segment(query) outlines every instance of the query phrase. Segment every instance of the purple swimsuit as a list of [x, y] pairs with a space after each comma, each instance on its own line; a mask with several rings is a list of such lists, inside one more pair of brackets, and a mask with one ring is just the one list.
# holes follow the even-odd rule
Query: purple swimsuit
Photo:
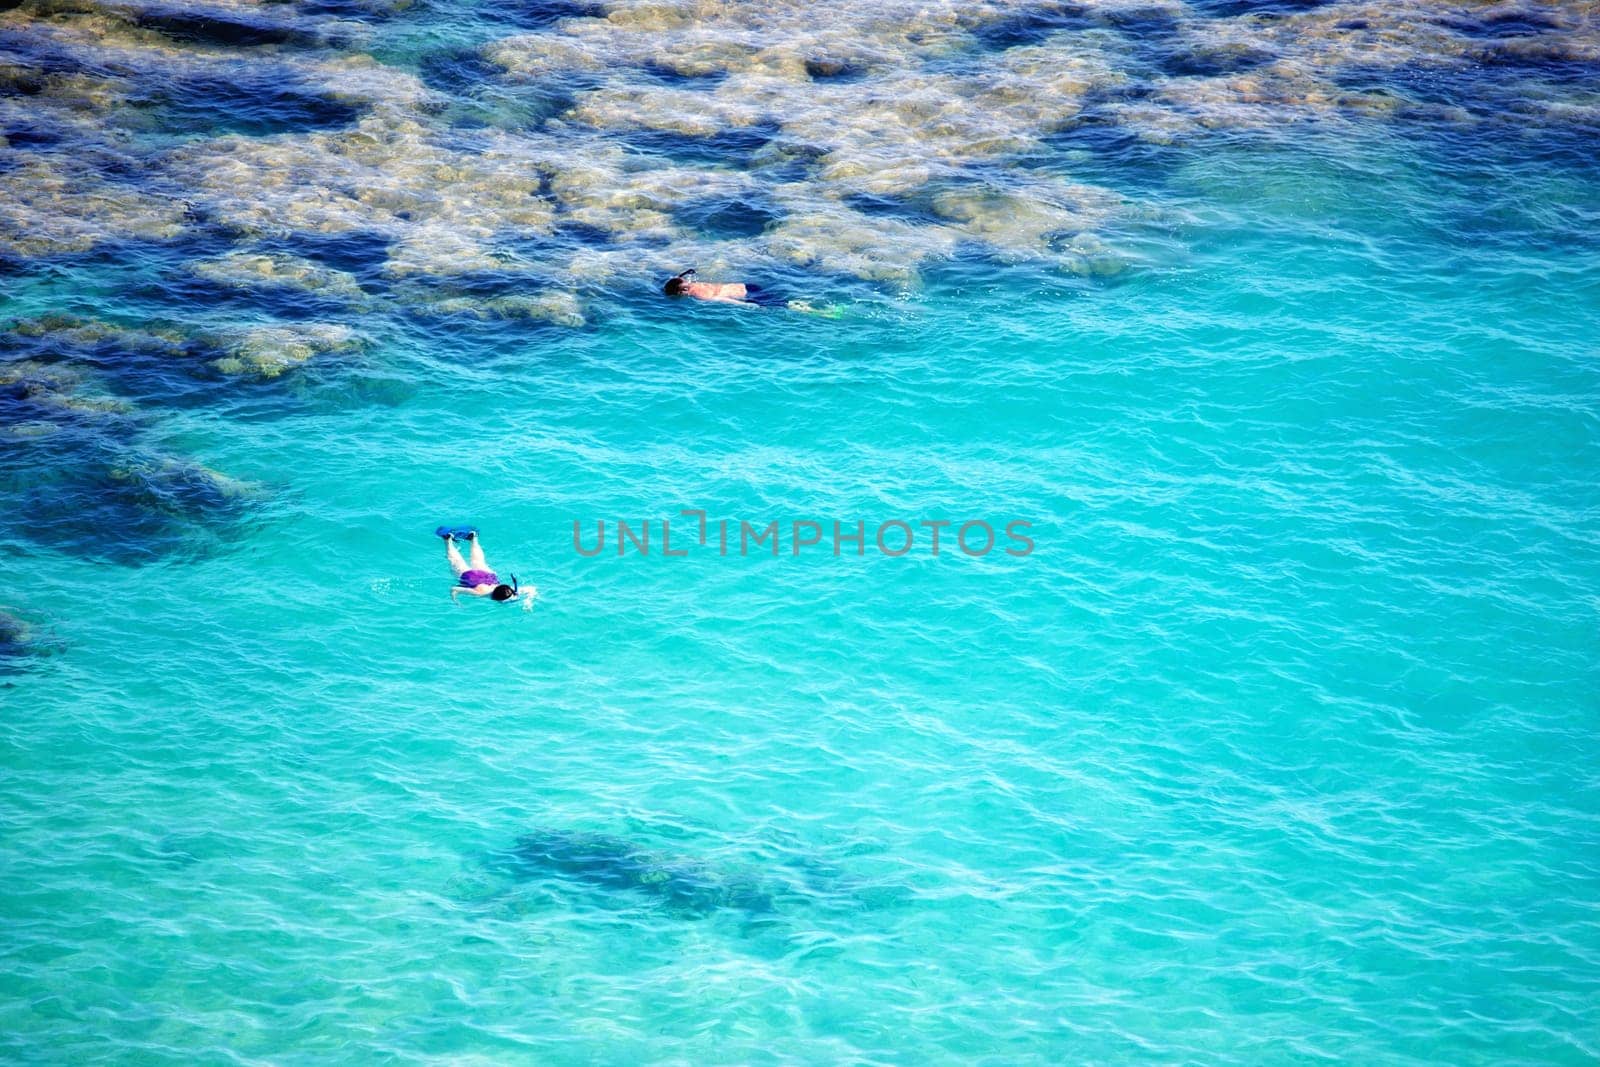
[[459, 580], [460, 587], [471, 588], [481, 585], [498, 585], [498, 578], [495, 572], [478, 569], [470, 569], [461, 573]]

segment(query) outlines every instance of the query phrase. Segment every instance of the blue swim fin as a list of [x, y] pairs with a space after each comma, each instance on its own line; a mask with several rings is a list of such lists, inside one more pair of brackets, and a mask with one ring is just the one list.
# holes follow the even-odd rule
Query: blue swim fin
[[441, 538], [449, 536], [459, 539], [465, 539], [469, 536], [477, 533], [476, 527], [467, 526], [451, 526], [441, 525], [436, 528], [435, 534]]

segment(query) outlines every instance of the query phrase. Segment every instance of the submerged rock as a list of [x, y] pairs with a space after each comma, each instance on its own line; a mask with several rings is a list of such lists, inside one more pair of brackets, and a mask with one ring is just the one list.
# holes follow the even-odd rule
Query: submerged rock
[[187, 338], [177, 330], [160, 326], [137, 328], [64, 312], [52, 312], [14, 322], [10, 331], [14, 337], [35, 340], [51, 351], [66, 351], [91, 348], [103, 344], [112, 344], [129, 349], [177, 355], [187, 351]]
[[154, 361], [196, 371], [207, 366], [230, 376], [245, 374], [270, 379], [313, 358], [354, 353], [364, 349], [366, 341], [347, 325], [328, 323], [261, 324], [222, 329], [182, 328], [167, 324], [129, 326], [56, 312], [14, 324], [10, 332], [13, 342], [26, 342], [39, 357], [91, 363], [113, 371], [128, 372], [130, 361]]
[[69, 369], [30, 360], [19, 360], [0, 366], [0, 432], [12, 437], [33, 436], [66, 425], [92, 425], [100, 432], [131, 432], [130, 405], [108, 398], [80, 395], [81, 378]]
[[440, 297], [434, 294], [417, 294], [412, 310], [422, 313], [444, 316], [469, 316], [477, 319], [540, 322], [575, 328], [586, 326], [586, 320], [579, 300], [574, 293], [554, 290], [542, 290], [532, 294], [495, 296], [491, 297], [453, 296]]
[[31, 627], [20, 619], [3, 608], [0, 608], [0, 656], [19, 654], [23, 651], [31, 636]]
[[677, 859], [643, 848], [626, 839], [609, 835], [542, 828], [519, 837], [512, 847], [494, 858], [493, 866], [519, 879], [557, 878], [601, 889], [634, 893], [657, 903], [669, 912], [686, 917], [704, 917], [727, 908], [755, 916], [775, 910], [774, 896], [754, 879], [735, 873], [720, 872], [702, 864]]
[[35, 627], [7, 608], [0, 606], [0, 675], [16, 672], [24, 666], [27, 660], [50, 650], [50, 645], [40, 637]]
[[86, 252], [108, 243], [130, 241], [169, 241], [184, 232], [188, 212], [184, 202], [143, 192], [122, 183], [109, 182], [85, 161], [52, 154], [48, 156], [34, 155], [15, 163], [4, 175], [5, 193], [0, 196], [0, 257], [28, 259]]
[[919, 267], [929, 260], [948, 257], [955, 249], [960, 235], [951, 227], [914, 224], [898, 220], [871, 216], [832, 203], [808, 205], [803, 201], [785, 205], [789, 213], [760, 240], [772, 255], [795, 266], [906, 286], [919, 283]]
[[106, 468], [107, 484], [120, 502], [151, 512], [186, 518], [204, 518], [234, 514], [251, 492], [247, 485], [212, 469], [190, 461], [166, 457], [130, 456]]
[[225, 353], [211, 364], [226, 375], [251, 375], [270, 379], [315, 357], [353, 353], [364, 348], [364, 341], [349, 327], [336, 324], [287, 324], [249, 327], [217, 337], [217, 345]]
[[361, 302], [366, 295], [352, 274], [326, 267], [307, 258], [279, 253], [257, 253], [240, 251], [194, 262], [191, 268], [195, 276], [213, 284], [231, 289], [250, 291], [289, 291], [340, 302]]
[[1091, 233], [1105, 225], [1121, 206], [1120, 198], [1104, 189], [1061, 182], [1036, 181], [1008, 189], [989, 185], [964, 187], [942, 191], [931, 198], [932, 211], [1005, 259], [1054, 258], [1060, 246], [1056, 238]]
[[[73, 367], [22, 358], [0, 365], [0, 493], [9, 505], [0, 514], [0, 533], [46, 541], [60, 551], [132, 563], [191, 548], [201, 534], [228, 528], [246, 515], [254, 494], [249, 487], [191, 460], [149, 452], [141, 445], [143, 421], [129, 404], [87, 393], [85, 373]], [[93, 335], [98, 331], [80, 321], [69, 328]]]

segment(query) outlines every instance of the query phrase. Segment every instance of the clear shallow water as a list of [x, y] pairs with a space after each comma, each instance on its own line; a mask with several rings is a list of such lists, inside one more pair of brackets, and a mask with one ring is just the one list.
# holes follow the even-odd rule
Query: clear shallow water
[[[1340, 116], [1298, 124], [1101, 146], [1083, 128], [1010, 164], [1111, 188], [1141, 210], [1091, 229], [1116, 251], [1116, 273], [1085, 274], [1083, 257], [964, 246], [893, 278], [846, 258], [801, 272], [757, 236], [647, 235], [623, 250], [638, 262], [577, 293], [586, 327], [446, 315], [344, 246], [371, 307], [317, 306], [313, 321], [352, 325], [367, 341], [262, 379], [210, 370], [240, 348], [9, 337], [7, 367], [79, 376], [78, 396], [117, 395], [136, 406], [113, 421], [12, 392], [4, 459], [5, 603], [39, 638], [4, 676], [3, 1055], [20, 1062], [388, 1059], [424, 1062], [811, 1061], [1590, 1062], [1599, 1047], [1596, 732], [1595, 190], [1582, 126]], [[737, 520], [978, 518], [1033, 521], [1033, 556], [579, 558], [571, 521], [672, 518], [684, 506]], [[306, 296], [188, 289], [188, 263], [258, 239], [181, 236], [129, 250], [22, 255], [7, 278], [7, 318], [54, 310], [193, 332], [305, 316]], [[811, 285], [843, 308], [840, 318], [665, 305], [648, 296], [657, 257], [723, 254]], [[483, 528], [491, 562], [541, 587], [535, 612], [450, 603], [434, 524], [469, 519]], [[427, 51], [427, 11], [388, 19], [368, 47], [396, 64]], [[169, 166], [160, 130], [123, 147], [145, 167]], [[505, 35], [488, 17], [454, 31], [475, 44]], [[599, 238], [574, 230], [547, 253], [556, 259]], [[243, 486], [172, 474], [198, 464]], [[915, 191], [891, 199], [907, 219], [924, 210]], [[519, 290], [475, 277], [485, 300]]]

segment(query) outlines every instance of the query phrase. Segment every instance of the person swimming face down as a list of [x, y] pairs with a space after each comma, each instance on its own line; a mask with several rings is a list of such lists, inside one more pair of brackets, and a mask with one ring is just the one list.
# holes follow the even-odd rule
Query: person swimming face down
[[488, 567], [482, 547], [474, 530], [464, 534], [471, 546], [471, 562], [462, 558], [455, 546], [455, 537], [452, 531], [441, 528], [438, 532], [445, 542], [448, 562], [458, 581], [450, 593], [453, 600], [460, 594], [482, 597], [486, 596], [497, 602], [507, 602], [516, 598], [521, 590], [516, 575], [512, 573], [510, 584], [500, 582], [497, 574]]
[[779, 308], [799, 305], [780, 294], [754, 284], [736, 282], [728, 283], [716, 283], [694, 280], [695, 270], [691, 268], [681, 272], [663, 284], [663, 292], [670, 297], [687, 296], [697, 300], [753, 306]]

